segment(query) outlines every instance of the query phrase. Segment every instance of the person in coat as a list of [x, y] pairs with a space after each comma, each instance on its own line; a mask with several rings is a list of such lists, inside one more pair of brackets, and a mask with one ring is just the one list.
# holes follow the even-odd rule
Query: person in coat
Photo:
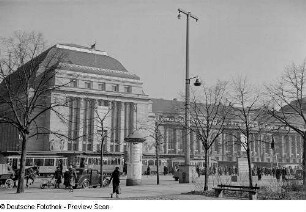
[[111, 198], [113, 198], [113, 194], [117, 193], [116, 194], [116, 198], [119, 198], [119, 192], [120, 194], [119, 190], [120, 178], [120, 174], [119, 167], [116, 167], [114, 171], [113, 171], [110, 179], [110, 183], [112, 181], [113, 188], [113, 192], [111, 194]]
[[73, 188], [75, 185], [76, 177], [77, 179], [76, 173], [72, 166], [70, 166], [69, 169], [69, 186], [70, 192], [73, 192]]
[[69, 186], [69, 171], [67, 168], [64, 173], [64, 184], [65, 188], [68, 188]]
[[261, 168], [258, 167], [257, 170], [258, 181], [260, 181], [262, 177], [262, 172]]
[[146, 174], [149, 176], [151, 172], [150, 166], [148, 165]]
[[280, 181], [281, 173], [281, 169], [280, 168], [276, 168], [275, 173], [275, 175], [278, 183]]
[[55, 184], [55, 188], [59, 188], [60, 185], [62, 181], [62, 172], [60, 168], [61, 167], [57, 167], [57, 168], [54, 174]]
[[287, 171], [285, 167], [283, 167], [281, 175], [282, 175], [282, 180], [285, 181], [286, 179]]

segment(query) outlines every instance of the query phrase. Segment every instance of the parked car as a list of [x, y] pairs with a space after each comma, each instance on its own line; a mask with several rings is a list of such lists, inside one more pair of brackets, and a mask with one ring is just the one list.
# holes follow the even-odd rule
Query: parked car
[[76, 181], [75, 188], [87, 188], [92, 187], [94, 188], [100, 185], [100, 183], [101, 175], [100, 175], [98, 170], [94, 169], [81, 168], [77, 168], [76, 171], [77, 177]]

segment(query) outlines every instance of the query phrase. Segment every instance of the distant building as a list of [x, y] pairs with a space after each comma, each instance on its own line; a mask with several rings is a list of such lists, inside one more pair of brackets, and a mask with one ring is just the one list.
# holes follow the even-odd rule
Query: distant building
[[[251, 143], [251, 156], [253, 164], [257, 166], [270, 167], [272, 162], [282, 166], [292, 166], [292, 167], [300, 165], [302, 161], [302, 146], [303, 142], [301, 136], [294, 132], [290, 131], [286, 128], [274, 124], [270, 124], [259, 132], [253, 132], [252, 139], [256, 141]], [[155, 119], [158, 124], [162, 137], [160, 152], [161, 158], [174, 158], [184, 160], [184, 102], [177, 101], [177, 100], [151, 99], [153, 103], [152, 106], [152, 110], [155, 115]], [[237, 166], [237, 161], [239, 157], [245, 155], [245, 151], [237, 141], [237, 139], [244, 139], [244, 136], [239, 134], [237, 127], [242, 124], [235, 120], [226, 120], [227, 128], [220, 138], [214, 143], [209, 152], [209, 162], [211, 166], [217, 165], [222, 166]], [[191, 160], [195, 161], [203, 161], [204, 157], [204, 151], [202, 143], [197, 137], [194, 131], [191, 131], [190, 136], [191, 145], [190, 150]], [[274, 153], [271, 148], [272, 136], [274, 140]], [[258, 125], [267, 123], [255, 123]]]

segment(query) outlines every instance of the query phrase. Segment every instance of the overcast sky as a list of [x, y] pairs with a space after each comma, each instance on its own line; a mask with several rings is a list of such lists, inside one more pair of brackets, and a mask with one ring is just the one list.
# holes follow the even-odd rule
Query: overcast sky
[[85, 1], [75, 0], [0, 0], [0, 36], [11, 36], [14, 30], [35, 31], [42, 32], [50, 46], [59, 43], [72, 43], [89, 46], [96, 41], [96, 48], [108, 52], [109, 56], [116, 58], [125, 66], [127, 70], [140, 76], [144, 84], [144, 92], [153, 97], [171, 99], [179, 97], [179, 93], [184, 92], [185, 80], [185, 51], [186, 19], [184, 15], [179, 21], [177, 17], [179, 8], [189, 11], [200, 19], [197, 23], [191, 19], [190, 26], [190, 76], [198, 76], [206, 83], [210, 84], [219, 80], [229, 80], [239, 74], [245, 75], [253, 82], [259, 84], [270, 81], [280, 75], [286, 65], [293, 63], [301, 64], [306, 57], [306, 0], [177, 0], [154, 0], [150, 1], [138, 0], [89, 0]]

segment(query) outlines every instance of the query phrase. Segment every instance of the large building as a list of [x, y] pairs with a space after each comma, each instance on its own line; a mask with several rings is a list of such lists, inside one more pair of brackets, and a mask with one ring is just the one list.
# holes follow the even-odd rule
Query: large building
[[[143, 91], [143, 84], [138, 76], [130, 72], [117, 60], [109, 55], [105, 52], [72, 44], [57, 44], [41, 54], [36, 58], [42, 58], [39, 63], [44, 64], [47, 59], [55, 52], [60, 52], [61, 57], [59, 63], [56, 63], [54, 79], [51, 86], [58, 86], [57, 89], [53, 89], [48, 97], [51, 102], [66, 102], [65, 106], [57, 107], [56, 110], [50, 110], [45, 113], [35, 122], [40, 126], [49, 130], [50, 134], [36, 136], [30, 139], [27, 147], [28, 155], [35, 157], [42, 157], [48, 155], [64, 155], [72, 160], [72, 156], [98, 153], [101, 148], [101, 135], [105, 136], [104, 149], [105, 153], [123, 155], [125, 148], [125, 144], [124, 139], [142, 123], [145, 123], [151, 110], [149, 97]], [[20, 137], [16, 129], [11, 124], [3, 124], [0, 128], [0, 150], [2, 155], [9, 156], [20, 153]]]
[[[250, 148], [252, 161], [254, 165], [259, 166], [271, 167], [271, 163], [277, 164], [283, 166], [299, 166], [302, 161], [302, 151], [303, 141], [300, 135], [274, 122], [269, 124], [263, 120], [261, 124], [259, 120], [256, 126], [264, 126], [257, 131], [253, 131], [252, 136], [252, 140]], [[176, 100], [152, 99], [152, 109], [160, 131], [162, 135], [162, 144], [160, 150], [161, 157], [168, 158], [179, 158], [184, 159], [184, 113], [182, 109], [184, 107], [184, 103]], [[224, 132], [211, 147], [209, 153], [209, 159], [210, 165], [229, 166], [237, 166], [238, 158], [244, 155], [245, 151], [238, 140], [244, 138], [240, 131], [238, 130], [242, 122], [233, 118], [226, 121], [226, 129]], [[195, 161], [199, 161], [204, 159], [204, 149], [200, 140], [198, 139], [195, 131], [191, 130], [190, 135], [191, 146], [190, 151], [191, 159]], [[271, 147], [272, 135], [274, 140], [274, 152]]]

